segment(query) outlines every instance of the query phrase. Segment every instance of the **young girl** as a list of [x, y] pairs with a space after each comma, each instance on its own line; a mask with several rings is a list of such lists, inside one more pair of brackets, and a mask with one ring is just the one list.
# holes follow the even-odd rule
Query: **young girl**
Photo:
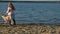
[[15, 13], [14, 15], [15, 9], [11, 2], [9, 2], [8, 5], [8, 9], [6, 13], [7, 13], [10, 18], [10, 24], [14, 24], [15, 26]]

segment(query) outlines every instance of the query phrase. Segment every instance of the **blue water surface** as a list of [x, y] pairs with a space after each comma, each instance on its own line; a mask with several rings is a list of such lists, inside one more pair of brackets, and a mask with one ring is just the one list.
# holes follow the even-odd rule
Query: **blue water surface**
[[[16, 10], [15, 11], [15, 17], [16, 23], [20, 24], [23, 23], [53, 23], [51, 24], [56, 23], [60, 23], [60, 3], [24, 3], [16, 2], [12, 2]], [[7, 4], [9, 3], [5, 2], [0, 2], [0, 15], [1, 16], [1, 14], [6, 13], [8, 5], [7, 7]], [[0, 21], [2, 24], [3, 20], [2, 17], [1, 17], [0, 16]]]

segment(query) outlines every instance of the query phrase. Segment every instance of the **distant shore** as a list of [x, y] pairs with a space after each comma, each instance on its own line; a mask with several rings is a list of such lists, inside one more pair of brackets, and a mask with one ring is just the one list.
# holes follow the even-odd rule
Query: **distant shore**
[[60, 1], [2, 1], [0, 0], [0, 2], [14, 2], [25, 3], [60, 3]]

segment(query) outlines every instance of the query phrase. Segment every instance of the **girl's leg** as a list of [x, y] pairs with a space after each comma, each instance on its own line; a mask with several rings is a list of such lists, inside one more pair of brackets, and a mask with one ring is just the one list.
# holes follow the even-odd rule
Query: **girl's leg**
[[15, 24], [14, 23], [12, 16], [11, 19], [11, 25]]
[[10, 21], [11, 25], [15, 25], [15, 23], [16, 25], [15, 20], [12, 15], [8, 16], [10, 17]]
[[9, 24], [11, 25], [11, 20], [9, 20]]
[[16, 25], [15, 21], [16, 20], [12, 18], [11, 20], [11, 24], [14, 25]]
[[14, 25], [16, 25], [15, 20], [16, 19], [13, 19]]

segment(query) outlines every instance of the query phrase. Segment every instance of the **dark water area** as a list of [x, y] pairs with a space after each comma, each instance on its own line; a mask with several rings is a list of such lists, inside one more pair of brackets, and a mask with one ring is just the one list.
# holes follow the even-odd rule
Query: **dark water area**
[[[55, 24], [53, 23], [58, 24], [60, 23], [60, 3], [24, 3], [16, 2], [12, 2], [14, 6], [16, 9], [15, 13], [15, 17], [16, 23], [20, 24], [23, 23], [48, 23]], [[7, 7], [7, 2], [0, 2], [0, 16], [1, 16], [2, 13], [6, 13]], [[2, 17], [0, 17], [0, 20], [1, 24], [3, 21]]]

